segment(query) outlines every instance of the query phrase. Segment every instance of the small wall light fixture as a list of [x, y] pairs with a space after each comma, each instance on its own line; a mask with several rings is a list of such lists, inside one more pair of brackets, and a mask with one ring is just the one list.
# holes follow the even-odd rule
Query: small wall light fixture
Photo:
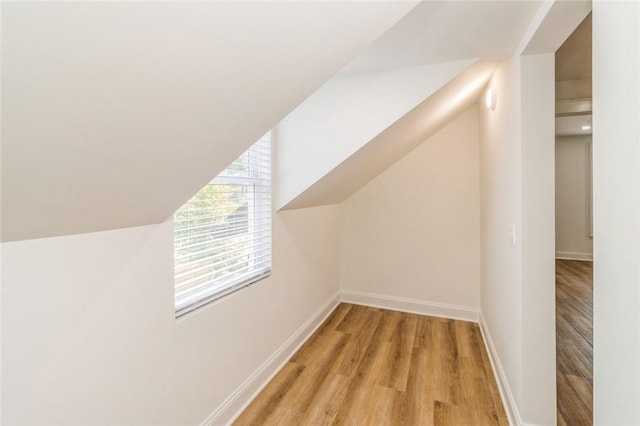
[[485, 99], [487, 108], [488, 108], [493, 111], [495, 111], [497, 99], [497, 94], [495, 86], [491, 86], [487, 89], [486, 93], [486, 97]]
[[587, 130], [591, 130], [591, 126], [589, 125], [585, 125], [581, 126], [581, 129], [587, 131]]

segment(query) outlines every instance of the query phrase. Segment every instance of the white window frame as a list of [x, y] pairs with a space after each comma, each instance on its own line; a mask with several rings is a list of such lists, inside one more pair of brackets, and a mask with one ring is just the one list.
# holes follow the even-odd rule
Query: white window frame
[[271, 206], [271, 134], [267, 133], [258, 141], [174, 213], [174, 249], [175, 309], [178, 317], [267, 277], [271, 274], [272, 261], [271, 234], [272, 211]]

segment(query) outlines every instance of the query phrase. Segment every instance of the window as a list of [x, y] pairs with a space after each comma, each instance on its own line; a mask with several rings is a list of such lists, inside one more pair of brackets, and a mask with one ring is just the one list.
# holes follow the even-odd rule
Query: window
[[269, 275], [271, 270], [271, 189], [270, 185], [271, 165], [270, 157], [271, 139], [269, 132], [244, 153], [181, 207], [174, 215], [175, 283], [176, 314], [179, 316], [209, 302], [255, 282]]

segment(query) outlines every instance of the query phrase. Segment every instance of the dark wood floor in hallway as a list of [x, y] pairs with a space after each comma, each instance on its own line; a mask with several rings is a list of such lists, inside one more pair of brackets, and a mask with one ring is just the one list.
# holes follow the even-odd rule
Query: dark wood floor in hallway
[[340, 304], [336, 309], [240, 416], [234, 425], [476, 425], [509, 425], [506, 417], [478, 325], [470, 322], [450, 320], [348, 304]]
[[592, 424], [593, 402], [593, 289], [593, 262], [566, 260], [556, 260], [556, 317], [557, 345], [557, 388], [558, 410], [558, 425], [581, 426]]

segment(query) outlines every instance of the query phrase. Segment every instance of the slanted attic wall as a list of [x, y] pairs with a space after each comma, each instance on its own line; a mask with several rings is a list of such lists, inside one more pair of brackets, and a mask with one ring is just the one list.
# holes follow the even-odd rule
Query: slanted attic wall
[[2, 17], [2, 242], [162, 223], [181, 205], [365, 47], [416, 5], [412, 2], [317, 2], [5, 2]]
[[280, 143], [277, 148], [280, 164], [278, 169], [280, 185], [275, 203], [278, 208], [296, 208], [341, 201], [326, 196], [309, 203], [295, 204], [296, 199], [314, 184], [371, 141], [475, 62], [474, 59], [441, 64], [409, 67], [342, 75], [338, 75], [330, 80], [277, 125]]

